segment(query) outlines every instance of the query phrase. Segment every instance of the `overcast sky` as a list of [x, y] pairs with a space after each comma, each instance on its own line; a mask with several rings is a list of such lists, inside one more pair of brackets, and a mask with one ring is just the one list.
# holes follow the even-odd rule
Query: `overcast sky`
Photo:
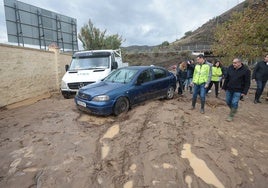
[[[79, 32], [81, 27], [91, 19], [95, 27], [99, 28], [102, 31], [107, 30], [107, 34], [120, 34], [124, 40], [122, 46], [139, 45], [158, 45], [165, 41], [172, 42], [183, 37], [185, 32], [189, 31], [193, 31], [214, 17], [218, 16], [245, 0], [136, 0], [134, 1], [124, 0], [49, 0], [21, 0], [21, 2], [25, 3], [55, 12], [64, 15], [77, 19], [77, 31]], [[3, 0], [0, 0], [0, 43], [7, 43], [7, 37]]]

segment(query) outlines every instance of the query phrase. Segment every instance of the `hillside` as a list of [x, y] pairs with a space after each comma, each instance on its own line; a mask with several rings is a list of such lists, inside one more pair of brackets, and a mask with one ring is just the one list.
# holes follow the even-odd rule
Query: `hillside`
[[[158, 65], [166, 67], [169, 67], [177, 63], [181, 60], [193, 58], [194, 56], [186, 52], [182, 55], [179, 53], [174, 53], [183, 46], [187, 46], [199, 44], [211, 45], [214, 41], [213, 37], [213, 33], [218, 24], [221, 24], [229, 20], [231, 16], [234, 12], [241, 11], [248, 5], [248, 0], [246, 0], [231, 9], [220, 15], [210, 20], [204, 24], [194, 31], [190, 32], [190, 35], [185, 36], [180, 39], [173, 42], [168, 46], [163, 47], [157, 46], [131, 46], [122, 48], [123, 50], [124, 61], [128, 62], [131, 65], [152, 65], [150, 64]], [[166, 53], [170, 50], [171, 52]]]
[[217, 25], [221, 24], [229, 20], [231, 16], [234, 12], [239, 12], [243, 11], [244, 8], [247, 7], [248, 2], [247, 0], [241, 3], [224, 13], [210, 20], [194, 31], [188, 36], [185, 36], [178, 40], [170, 44], [176, 46], [184, 45], [203, 44], [211, 44], [214, 42], [213, 35], [215, 28], [216, 30]]

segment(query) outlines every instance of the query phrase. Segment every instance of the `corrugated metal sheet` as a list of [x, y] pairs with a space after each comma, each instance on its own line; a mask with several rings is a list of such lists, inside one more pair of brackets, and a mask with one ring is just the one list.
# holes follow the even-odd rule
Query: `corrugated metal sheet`
[[26, 44], [33, 45], [39, 45], [40, 49], [45, 48], [51, 44], [56, 43], [61, 49], [66, 50], [71, 50], [75, 51], [78, 50], [77, 33], [77, 23], [76, 19], [69, 17], [37, 7], [19, 1], [13, 0], [4, 0], [5, 13], [7, 30], [8, 38], [8, 42], [14, 43], [18, 43], [18, 45], [22, 45]]

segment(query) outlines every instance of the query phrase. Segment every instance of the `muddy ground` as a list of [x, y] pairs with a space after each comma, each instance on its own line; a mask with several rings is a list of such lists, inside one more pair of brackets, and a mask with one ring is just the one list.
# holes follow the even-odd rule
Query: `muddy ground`
[[0, 188], [29, 188], [33, 187], [46, 188], [145, 188], [155, 187], [160, 188], [210, 188], [215, 187], [238, 188], [267, 188], [268, 182], [268, 102], [263, 99], [261, 104], [253, 104], [253, 89], [243, 102], [241, 100], [239, 110], [233, 122], [225, 122], [229, 110], [224, 103], [224, 92], [219, 93], [221, 98], [217, 99], [212, 92], [207, 99], [205, 115], [199, 113], [200, 102], [197, 105], [197, 109], [193, 111], [189, 110], [191, 97], [188, 93], [181, 97], [177, 96], [172, 100], [157, 100], [149, 101], [133, 108], [127, 113], [119, 116], [99, 117], [83, 113], [76, 109], [73, 99], [66, 100], [58, 94], [30, 105], [0, 111]]

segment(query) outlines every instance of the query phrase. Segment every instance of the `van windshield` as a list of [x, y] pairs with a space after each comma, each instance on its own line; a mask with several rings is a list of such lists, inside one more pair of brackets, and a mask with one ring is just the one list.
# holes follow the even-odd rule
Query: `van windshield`
[[77, 58], [73, 58], [70, 66], [69, 70], [77, 70], [94, 69], [104, 69], [109, 68], [109, 56], [105, 56], [107, 57], [95, 57]]

